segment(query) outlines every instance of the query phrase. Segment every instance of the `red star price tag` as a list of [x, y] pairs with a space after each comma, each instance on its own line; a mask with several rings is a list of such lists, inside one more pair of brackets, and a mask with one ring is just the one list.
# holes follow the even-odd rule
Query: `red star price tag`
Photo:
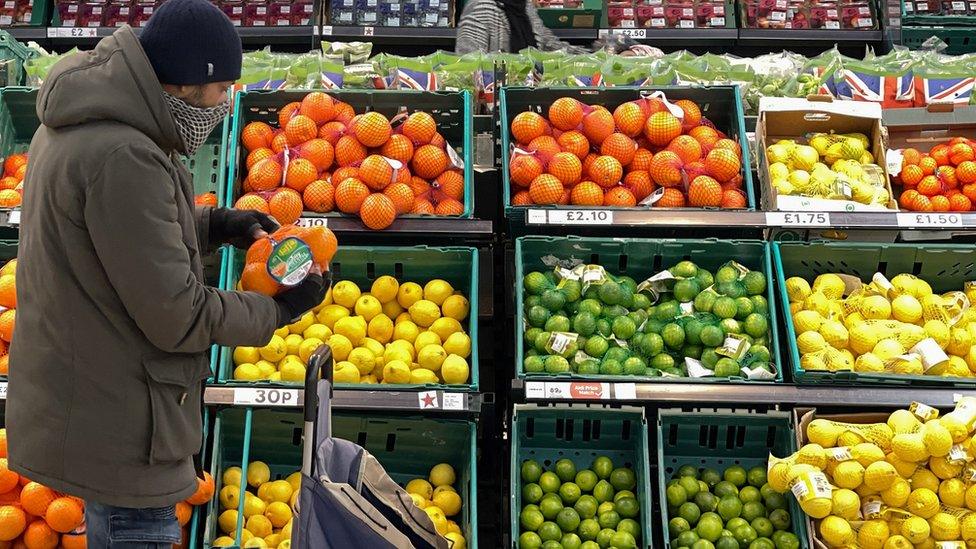
[[437, 393], [433, 391], [424, 392], [418, 393], [418, 403], [420, 409], [437, 409], [440, 407], [438, 402]]

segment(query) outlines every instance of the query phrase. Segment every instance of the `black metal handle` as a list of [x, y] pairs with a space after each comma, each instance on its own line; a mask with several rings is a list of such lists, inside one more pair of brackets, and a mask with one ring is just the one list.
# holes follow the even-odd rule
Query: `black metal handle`
[[331, 349], [328, 344], [322, 344], [310, 356], [306, 372], [304, 394], [304, 421], [309, 422], [315, 422], [318, 405], [317, 385], [320, 369], [322, 373], [322, 378], [328, 381], [331, 396], [333, 371], [333, 357]]

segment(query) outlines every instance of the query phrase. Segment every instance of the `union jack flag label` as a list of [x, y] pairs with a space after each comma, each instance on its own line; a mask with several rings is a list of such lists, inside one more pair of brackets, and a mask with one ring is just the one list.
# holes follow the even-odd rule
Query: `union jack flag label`
[[917, 106], [924, 106], [934, 103], [943, 103], [966, 104], [970, 103], [976, 81], [976, 77], [962, 77], [930, 78], [918, 77], [916, 81], [917, 87], [924, 102]]

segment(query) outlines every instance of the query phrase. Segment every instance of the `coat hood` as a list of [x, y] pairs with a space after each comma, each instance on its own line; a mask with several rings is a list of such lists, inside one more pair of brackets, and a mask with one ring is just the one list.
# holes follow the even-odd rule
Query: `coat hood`
[[37, 113], [42, 124], [54, 129], [93, 122], [112, 121], [128, 125], [140, 131], [151, 139], [163, 150], [183, 152], [184, 144], [164, 96], [162, 87], [136, 36], [129, 26], [123, 26], [112, 35], [101, 40], [94, 50], [74, 54], [56, 64], [40, 89], [37, 105]]

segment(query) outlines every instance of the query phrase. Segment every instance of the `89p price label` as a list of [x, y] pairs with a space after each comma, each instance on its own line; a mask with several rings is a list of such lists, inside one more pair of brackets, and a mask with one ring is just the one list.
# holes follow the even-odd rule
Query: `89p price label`
[[962, 216], [958, 213], [897, 213], [897, 223], [899, 227], [962, 227]]
[[243, 405], [276, 406], [294, 407], [299, 405], [299, 391], [294, 389], [256, 388], [236, 388], [234, 391], [234, 404]]
[[789, 227], [821, 227], [830, 226], [830, 217], [829, 213], [823, 212], [767, 212], [766, 217], [767, 225]]

